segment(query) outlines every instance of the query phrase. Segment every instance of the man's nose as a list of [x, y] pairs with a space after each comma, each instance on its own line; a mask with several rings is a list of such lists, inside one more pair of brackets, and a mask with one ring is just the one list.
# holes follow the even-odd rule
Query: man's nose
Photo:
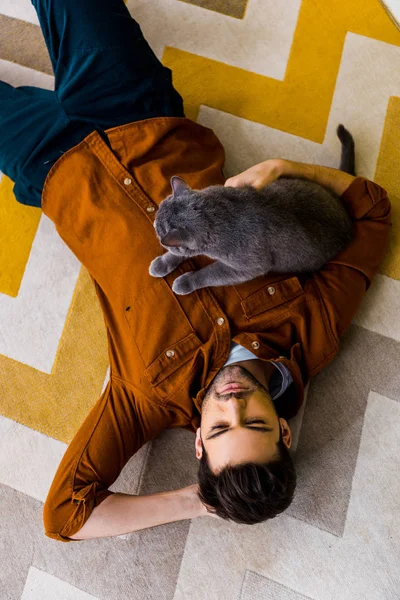
[[245, 398], [229, 397], [224, 403], [224, 410], [232, 416], [238, 417], [242, 416], [247, 406], [247, 402]]

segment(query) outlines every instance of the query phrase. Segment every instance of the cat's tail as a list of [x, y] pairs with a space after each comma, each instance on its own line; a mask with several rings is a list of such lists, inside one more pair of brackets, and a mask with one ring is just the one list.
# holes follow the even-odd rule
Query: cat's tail
[[348, 173], [355, 176], [355, 147], [354, 140], [352, 136], [348, 130], [341, 124], [337, 128], [337, 134], [341, 143], [342, 147], [340, 166], [339, 169]]

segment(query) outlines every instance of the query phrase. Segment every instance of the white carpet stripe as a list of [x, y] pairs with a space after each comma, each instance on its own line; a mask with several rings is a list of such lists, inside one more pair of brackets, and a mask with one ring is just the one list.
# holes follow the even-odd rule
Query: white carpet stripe
[[0, 0], [0, 13], [6, 16], [17, 18], [24, 21], [38, 25], [39, 23], [36, 12], [30, 0]]
[[81, 264], [59, 236], [52, 221], [42, 214], [37, 233], [35, 237], [17, 299], [0, 293], [0, 313], [2, 317], [2, 331], [0, 341], [0, 354], [30, 366], [44, 373], [51, 373], [81, 267]]
[[329, 166], [338, 167], [340, 158], [340, 140], [330, 140], [328, 149], [320, 144], [265, 125], [236, 116], [201, 104], [197, 122], [202, 125], [213, 129], [225, 148], [229, 148], [229, 152], [226, 152], [226, 160], [224, 168], [224, 174], [227, 178], [237, 174], [262, 161], [273, 158], [284, 158], [295, 161], [314, 163], [322, 163], [322, 156], [324, 152], [331, 154], [331, 163]]
[[0, 482], [40, 501], [44, 502], [53, 479], [60, 462], [67, 448], [67, 444], [46, 436], [36, 431], [0, 415]]
[[378, 274], [372, 283], [353, 321], [355, 324], [385, 336], [400, 341], [400, 281], [392, 279], [384, 275]]
[[381, 0], [383, 5], [387, 8], [391, 15], [398, 24], [400, 24], [400, 0]]
[[[356, 145], [356, 168], [358, 173], [373, 180], [376, 167], [388, 104], [389, 96], [400, 96], [400, 70], [393, 67], [400, 63], [400, 47], [351, 33], [347, 33], [341, 63], [330, 113], [324, 145], [329, 148], [336, 137], [336, 125], [341, 122], [350, 129], [355, 139]], [[325, 156], [330, 161], [325, 163], [332, 167], [331, 160], [335, 165], [337, 153], [333, 157]]]
[[26, 85], [34, 86], [44, 88], [42, 89], [54, 90], [54, 76], [46, 74], [10, 61], [5, 60], [0, 58], [0, 64], [1, 80], [15, 87]]
[[21, 600], [97, 600], [95, 597], [83, 591], [56, 577], [38, 569], [32, 566], [29, 569]]
[[237, 19], [217, 12], [174, 0], [154, 0], [150, 3], [145, 1], [130, 0], [127, 5], [132, 16], [139, 22], [145, 36], [158, 58], [162, 57], [165, 46], [171, 46], [204, 57], [244, 69], [248, 71], [280, 80], [284, 79], [301, 3], [301, 0], [288, 0], [278, 3], [273, 0], [250, 0], [247, 5], [244, 19]]

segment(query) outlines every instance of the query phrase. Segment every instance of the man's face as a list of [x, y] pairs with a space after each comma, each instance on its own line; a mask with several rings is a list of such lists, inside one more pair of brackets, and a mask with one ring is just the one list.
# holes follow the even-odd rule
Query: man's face
[[[196, 456], [199, 460], [202, 455], [201, 438], [209, 458], [211, 470], [216, 474], [225, 466], [250, 462], [266, 463], [278, 457], [276, 444], [279, 440], [281, 428], [283, 441], [289, 449], [291, 442], [291, 432], [285, 419], [279, 418], [268, 390], [269, 379], [276, 368], [270, 363], [256, 359], [234, 363], [220, 370], [208, 389], [202, 404], [201, 424], [196, 433]], [[220, 392], [232, 380], [247, 389], [242, 391]], [[258, 431], [257, 426], [266, 431]], [[255, 423], [250, 421], [261, 421]]]

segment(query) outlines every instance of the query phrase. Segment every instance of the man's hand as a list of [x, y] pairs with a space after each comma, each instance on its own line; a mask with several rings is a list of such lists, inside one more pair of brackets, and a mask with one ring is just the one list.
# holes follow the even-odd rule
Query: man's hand
[[250, 185], [259, 190], [269, 185], [281, 176], [286, 177], [305, 178], [327, 187], [340, 197], [357, 177], [336, 169], [312, 164], [300, 163], [283, 159], [270, 159], [258, 164], [235, 176], [226, 180], [224, 186], [239, 187], [246, 185]]
[[250, 185], [259, 191], [270, 184], [281, 176], [283, 170], [282, 161], [279, 159], [271, 159], [255, 165], [243, 172], [226, 180], [224, 187], [241, 187], [245, 185]]

